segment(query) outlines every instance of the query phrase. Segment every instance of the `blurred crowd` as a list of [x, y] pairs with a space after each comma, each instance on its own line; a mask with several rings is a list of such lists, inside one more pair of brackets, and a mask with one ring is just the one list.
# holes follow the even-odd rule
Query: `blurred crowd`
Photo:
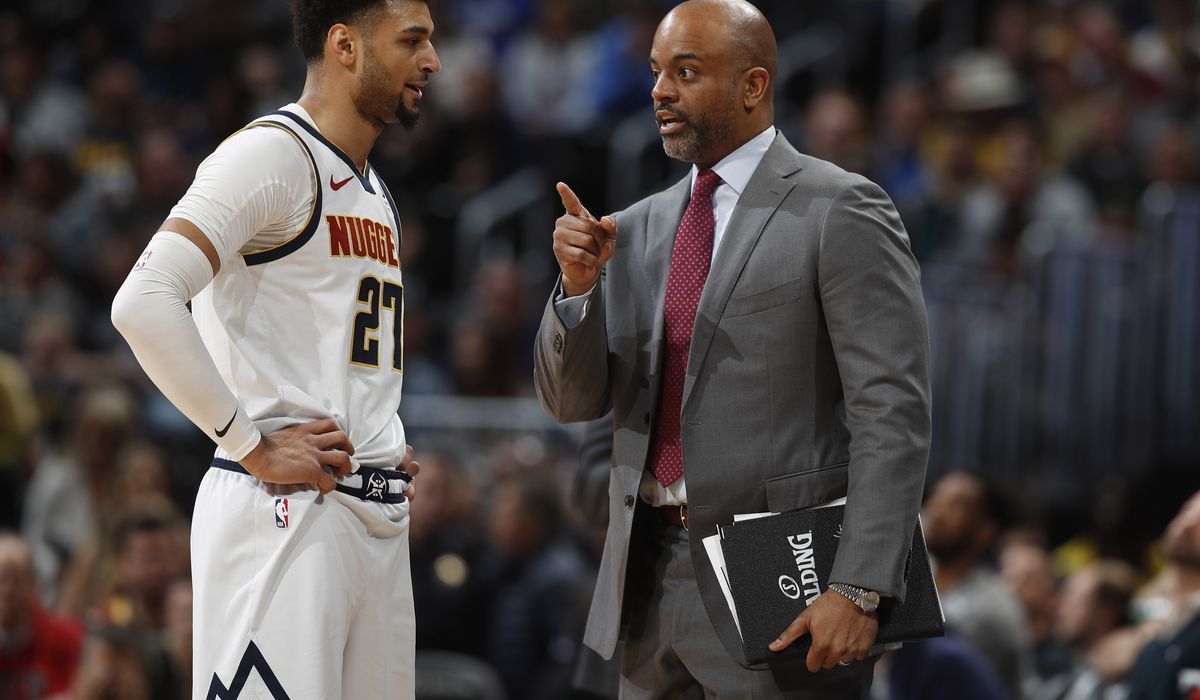
[[[776, 124], [801, 150], [874, 178], [897, 203], [923, 268], [933, 336], [935, 432], [925, 519], [952, 636], [892, 652], [879, 666], [878, 698], [1021, 697], [1039, 699], [1200, 697], [1196, 612], [1200, 555], [1196, 493], [1200, 478], [1200, 9], [1191, 0], [850, 0], [834, 3], [762, 0], [782, 47]], [[108, 321], [112, 295], [205, 156], [244, 122], [297, 98], [305, 69], [292, 40], [287, 0], [28, 1], [0, 7], [0, 698], [179, 698], [190, 684], [189, 512], [212, 445], [152, 389]], [[684, 171], [660, 152], [650, 113], [647, 57], [654, 28], [671, 0], [441, 0], [432, 7], [443, 70], [430, 84], [417, 131], [385, 130], [371, 158], [396, 195], [404, 226], [406, 396], [476, 399], [484, 417], [467, 431], [450, 415], [421, 415], [410, 435], [423, 466], [411, 531], [423, 697], [606, 697], [613, 674], [578, 646], [604, 523], [605, 452], [577, 454], [572, 433], [544, 425], [522, 431], [478, 427], [531, 395], [531, 340], [555, 271], [549, 252], [557, 180], [568, 181], [593, 211], [615, 211]]]

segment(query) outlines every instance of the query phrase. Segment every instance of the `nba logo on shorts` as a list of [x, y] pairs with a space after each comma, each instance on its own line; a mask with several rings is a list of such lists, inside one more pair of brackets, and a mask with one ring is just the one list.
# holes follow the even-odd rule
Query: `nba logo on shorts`
[[287, 528], [289, 523], [288, 508], [288, 499], [284, 498], [276, 498], [274, 510], [275, 514], [275, 523], [278, 528]]

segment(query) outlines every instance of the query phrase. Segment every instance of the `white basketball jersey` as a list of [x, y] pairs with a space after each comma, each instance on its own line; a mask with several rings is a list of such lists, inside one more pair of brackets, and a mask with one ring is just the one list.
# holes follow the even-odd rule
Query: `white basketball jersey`
[[252, 122], [246, 129], [282, 129], [290, 134], [311, 163], [316, 195], [308, 224], [287, 242], [266, 250], [241, 254], [225, 262], [212, 283], [192, 300], [192, 311], [200, 333], [224, 380], [263, 433], [321, 418], [335, 418], [356, 449], [354, 460], [369, 466], [398, 466], [405, 452], [405, 433], [398, 415], [403, 374], [403, 325], [404, 291], [399, 261], [400, 225], [395, 205], [383, 182], [369, 164], [360, 173], [350, 158], [299, 115], [283, 109]]

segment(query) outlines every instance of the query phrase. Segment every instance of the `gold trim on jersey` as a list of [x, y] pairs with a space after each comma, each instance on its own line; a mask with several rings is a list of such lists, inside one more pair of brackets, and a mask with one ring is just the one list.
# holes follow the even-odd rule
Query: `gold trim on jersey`
[[312, 222], [321, 199], [320, 192], [321, 184], [319, 180], [318, 169], [314, 157], [300, 136], [289, 128], [281, 124], [270, 121], [256, 121], [234, 133], [229, 138], [243, 131], [260, 126], [276, 128], [288, 134], [300, 144], [304, 153], [309, 161], [313, 181], [314, 193], [311, 209], [304, 225], [294, 234], [286, 240], [274, 246], [260, 250], [243, 252], [239, 250], [239, 255], [246, 256], [261, 255], [269, 253], [290, 244], [304, 233]]

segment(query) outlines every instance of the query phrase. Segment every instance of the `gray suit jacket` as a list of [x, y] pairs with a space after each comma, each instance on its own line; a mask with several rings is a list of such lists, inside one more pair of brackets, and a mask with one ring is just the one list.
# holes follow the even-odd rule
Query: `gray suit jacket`
[[[929, 357], [927, 327], [918, 269], [896, 209], [880, 188], [861, 177], [795, 151], [778, 133], [734, 210], [699, 303], [683, 392], [681, 424], [693, 562], [709, 619], [732, 657], [745, 664], [740, 639], [700, 541], [736, 513], [797, 509], [848, 496], [844, 527], [832, 578], [903, 598], [903, 569], [920, 503], [930, 439]], [[535, 347], [535, 383], [543, 409], [560, 422], [589, 421], [613, 410], [614, 437], [607, 538], [584, 642], [608, 659], [619, 637], [624, 585], [639, 482], [646, 466], [662, 370], [665, 288], [674, 235], [689, 200], [690, 177], [616, 214], [617, 247], [592, 295], [589, 311], [578, 327], [566, 329], [549, 300]], [[781, 632], [792, 620], [779, 620]]]

